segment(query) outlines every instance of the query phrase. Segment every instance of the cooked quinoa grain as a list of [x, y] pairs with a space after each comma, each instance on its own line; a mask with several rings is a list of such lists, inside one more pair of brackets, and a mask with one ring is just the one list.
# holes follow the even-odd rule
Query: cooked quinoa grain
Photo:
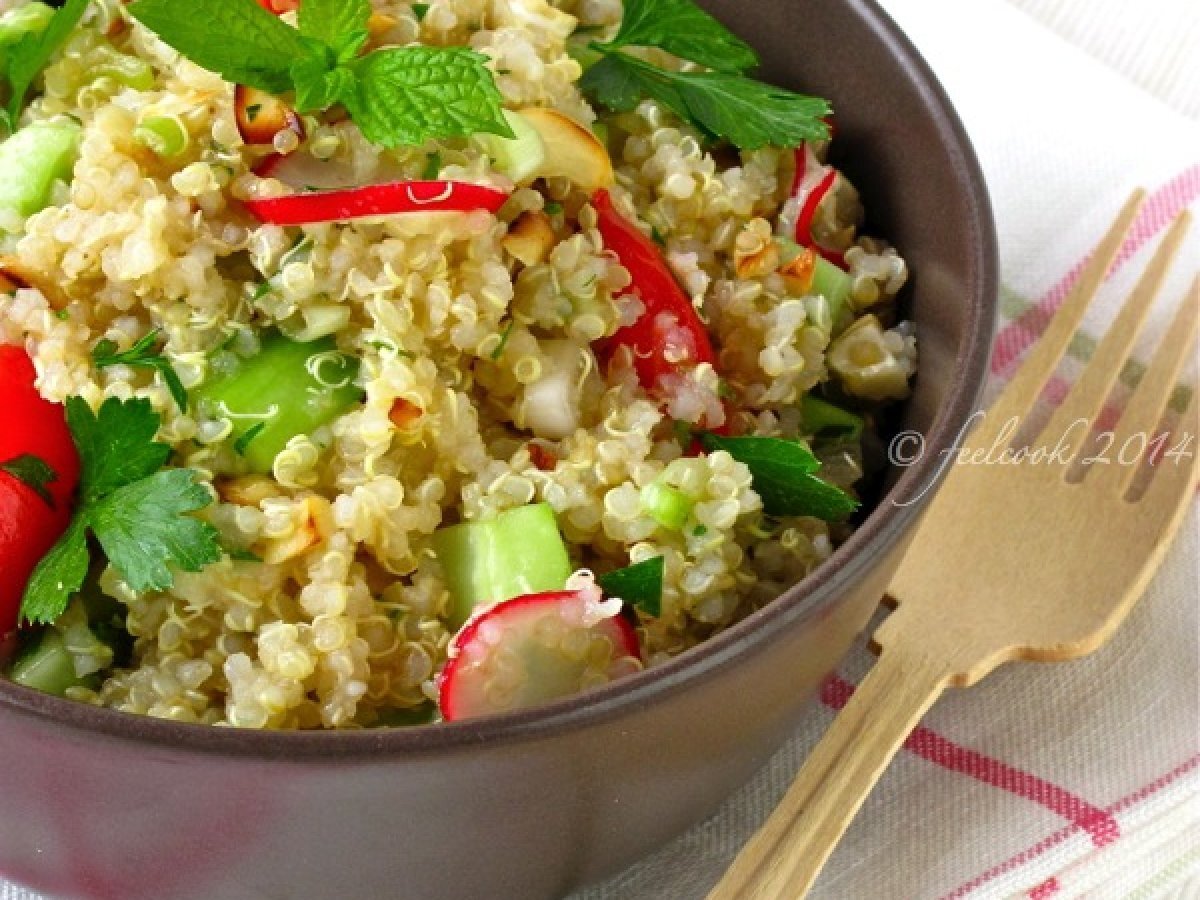
[[[36, 391], [50, 401], [145, 398], [162, 421], [157, 438], [171, 447], [171, 466], [193, 469], [214, 500], [198, 514], [216, 530], [226, 555], [197, 572], [177, 572], [169, 589], [134, 592], [116, 568], [97, 557], [93, 590], [114, 605], [129, 643], [115, 658], [84, 646], [95, 667], [68, 695], [88, 703], [179, 721], [252, 728], [340, 728], [435, 718], [438, 682], [458, 626], [437, 534], [460, 523], [487, 523], [522, 506], [549, 505], [573, 570], [606, 573], [661, 556], [664, 576], [659, 611], [636, 613], [641, 664], [660, 664], [759, 608], [824, 561], [852, 527], [813, 516], [769, 514], [748, 465], [724, 450], [700, 452], [693, 435], [705, 429], [805, 442], [824, 460], [821, 476], [851, 495], [863, 473], [860, 443], [815, 433], [798, 410], [814, 393], [871, 421], [881, 401], [901, 399], [916, 368], [916, 341], [894, 302], [908, 275], [903, 258], [882, 239], [859, 234], [863, 205], [842, 176], [811, 224], [813, 244], [836, 257], [846, 295], [821, 291], [819, 253], [797, 245], [793, 147], [740, 151], [716, 142], [651, 99], [615, 114], [589, 102], [571, 40], [578, 27], [613, 30], [622, 18], [618, 0], [432, 0], [420, 17], [406, 1], [373, 0], [374, 9], [394, 18], [387, 42], [469, 47], [485, 56], [506, 108], [550, 107], [591, 133], [612, 161], [614, 211], [652, 239], [711, 341], [714, 356], [649, 388], [617, 336], [647, 315], [637, 278], [602, 236], [603, 217], [590, 190], [563, 176], [514, 180], [496, 166], [487, 141], [467, 136], [384, 150], [344, 116], [315, 112], [263, 145], [249, 145], [239, 131], [234, 86], [181, 56], [114, 4], [96, 3], [54, 62], [21, 121], [78, 121], [82, 130], [72, 175], [37, 213], [3, 225], [0, 250], [55, 287], [19, 286], [0, 296], [0, 342], [25, 347], [37, 369]], [[254, 468], [257, 437], [205, 396], [223, 376], [269, 349], [273, 340], [313, 345], [308, 375], [354, 394], [339, 413], [284, 440], [265, 466]], [[349, 185], [436, 179], [486, 187], [508, 195], [497, 211], [417, 212], [298, 225], [263, 224], [246, 205], [305, 189], [263, 161], [274, 152]], [[182, 409], [159, 369], [131, 364], [96, 365], [92, 353], [102, 339], [125, 351], [149, 333], [192, 400]], [[156, 154], [138, 128], [152, 119], [172, 123], [176, 153]], [[671, 332], [665, 363], [689, 361], [692, 350]], [[674, 504], [665, 519], [646, 504], [651, 485]], [[579, 655], [614, 653], [608, 636], [580, 643]], [[82, 598], [54, 628], [88, 622]], [[589, 668], [589, 684], [607, 681], [602, 665]], [[137, 77], [95, 77], [123, 65]], [[679, 61], [649, 50], [647, 57], [678, 69]], [[825, 145], [812, 143], [813, 165], [823, 165]]]

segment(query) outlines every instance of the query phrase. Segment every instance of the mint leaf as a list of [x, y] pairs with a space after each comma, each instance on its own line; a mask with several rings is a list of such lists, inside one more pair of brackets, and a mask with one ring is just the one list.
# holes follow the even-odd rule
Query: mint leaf
[[158, 372], [166, 384], [174, 400], [182, 412], [186, 412], [188, 407], [188, 396], [177, 374], [165, 356], [153, 349], [160, 333], [157, 328], [141, 338], [127, 351], [119, 352], [116, 344], [108, 339], [99, 340], [92, 351], [92, 359], [95, 366], [100, 369], [119, 364], [152, 369]]
[[376, 51], [354, 62], [351, 67], [359, 82], [358, 91], [345, 101], [352, 117], [369, 141], [388, 147], [419, 144], [428, 139], [464, 136], [484, 132], [510, 138], [514, 136], [502, 114], [502, 99], [491, 73], [486, 67], [486, 57], [465, 48], [412, 46]]
[[9, 98], [6, 110], [9, 129], [13, 130], [24, 106], [25, 98], [35, 78], [46, 66], [54, 55], [66, 42], [79, 23], [90, 0], [68, 0], [61, 8], [57, 10], [44, 30], [36, 34], [26, 34], [15, 44], [8, 49], [7, 74], [9, 85]]
[[704, 432], [699, 439], [707, 452], [723, 450], [749, 468], [753, 481], [753, 488], [760, 496], [767, 514], [777, 516], [809, 516], [829, 521], [842, 521], [858, 508], [859, 502], [836, 486], [815, 476], [821, 464], [807, 447], [797, 442], [767, 437], [724, 437]]
[[628, 46], [646, 46], [659, 48], [681, 58], [718, 71], [736, 73], [755, 67], [759, 61], [754, 50], [713, 17], [690, 0], [626, 0], [622, 22], [618, 33], [606, 46], [613, 48]]
[[291, 74], [296, 90], [296, 107], [299, 112], [309, 112], [327, 108], [337, 103], [345, 102], [354, 95], [357, 85], [356, 80], [352, 72], [343, 67], [330, 69], [318, 58], [311, 57], [299, 61], [292, 67]]
[[665, 563], [663, 556], [659, 556], [598, 576], [597, 582], [607, 595], [621, 599], [652, 617], [660, 617]]
[[20, 612], [22, 620], [34, 624], [52, 624], [67, 607], [70, 596], [82, 588], [90, 563], [86, 537], [86, 525], [77, 517], [59, 540], [35, 567], [25, 588]]
[[174, 581], [169, 563], [185, 571], [195, 572], [222, 557], [216, 530], [210, 525], [186, 514], [203, 508], [211, 502], [209, 491], [196, 482], [196, 473], [186, 469], [171, 469], [118, 489], [88, 510], [87, 519], [108, 559], [134, 592], [169, 589]]
[[149, 401], [143, 398], [122, 401], [116, 398], [107, 399], [96, 414], [81, 397], [69, 397], [66, 402], [67, 422], [81, 457], [81, 500], [85, 506], [115, 490], [151, 475], [165, 464], [171, 453], [169, 446], [154, 441], [160, 422]]
[[220, 75], [229, 81], [249, 85], [276, 95], [291, 90], [290, 68], [297, 60], [312, 55], [312, 47], [303, 40], [301, 34], [252, 0], [191, 0], [184, 9], [179, 0], [137, 0], [126, 8], [129, 14], [155, 33], [166, 43], [195, 63]]
[[750, 150], [767, 146], [794, 147], [806, 141], [828, 139], [828, 126], [822, 119], [830, 113], [829, 104], [823, 99], [802, 95], [734, 74], [719, 72], [671, 72], [619, 51], [608, 51], [607, 57], [586, 72], [580, 85], [595, 96], [598, 101], [616, 111], [626, 111], [636, 104], [639, 94], [651, 97], [703, 131], [729, 141], [740, 148]]
[[365, 41], [367, 23], [372, 11], [370, 0], [303, 0], [298, 11], [298, 25], [300, 34], [332, 45], [340, 37], [361, 32]]
[[47, 488], [48, 484], [58, 480], [58, 474], [50, 465], [38, 456], [30, 454], [23, 454], [0, 465], [0, 470], [5, 471], [34, 491], [49, 507], [54, 508], [55, 504], [53, 497]]

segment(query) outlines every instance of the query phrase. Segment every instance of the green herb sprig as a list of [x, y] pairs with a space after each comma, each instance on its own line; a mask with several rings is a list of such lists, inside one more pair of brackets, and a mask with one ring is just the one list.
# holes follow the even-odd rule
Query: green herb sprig
[[73, 396], [66, 401], [67, 422], [82, 462], [79, 502], [67, 531], [35, 568], [24, 593], [21, 610], [22, 620], [49, 625], [63, 613], [71, 596], [81, 588], [90, 563], [87, 535], [91, 531], [112, 565], [133, 591], [166, 590], [175, 583], [171, 566], [194, 573], [223, 555], [215, 528], [189, 514], [210, 504], [210, 492], [197, 481], [197, 473], [188, 469], [163, 469], [171, 453], [169, 446], [153, 440], [161, 421], [146, 399], [107, 399], [95, 414], [85, 400]]
[[[628, 0], [619, 32], [608, 42], [590, 42], [589, 47], [603, 56], [584, 73], [581, 85], [596, 101], [616, 112], [631, 111], [644, 97], [652, 98], [703, 132], [748, 150], [769, 146], [794, 147], [806, 141], [828, 139], [830, 129], [823, 119], [831, 113], [827, 100], [795, 93], [753, 79], [743, 74], [760, 62], [753, 49], [690, 0]], [[665, 69], [623, 51], [629, 47], [654, 47], [711, 70], [700, 72], [679, 72]]]
[[663, 556], [657, 556], [629, 566], [600, 575], [596, 580], [606, 594], [623, 600], [651, 617], [661, 616], [661, 607], [665, 562]]
[[368, 0], [305, 0], [300, 9], [297, 28], [293, 28], [251, 0], [193, 0], [186, 15], [179, 15], [179, 0], [137, 0], [127, 8], [131, 15], [187, 58], [229, 80], [276, 94], [294, 92], [298, 111], [311, 112], [342, 104], [368, 140], [383, 146], [418, 145], [428, 139], [466, 136], [484, 132], [511, 138], [513, 134], [502, 113], [502, 97], [486, 64], [487, 58], [466, 48], [417, 46], [385, 48], [359, 55], [367, 38], [367, 23], [371, 10]]
[[163, 379], [181, 412], [186, 412], [188, 407], [187, 393], [170, 362], [154, 348], [161, 332], [156, 329], [141, 337], [127, 350], [119, 353], [117, 344], [109, 339], [102, 339], [92, 348], [92, 363], [99, 369], [121, 364], [133, 367], [148, 368], [158, 372]]
[[709, 452], [724, 450], [750, 470], [754, 490], [760, 495], [766, 514], [774, 516], [809, 516], [832, 522], [843, 521], [859, 507], [859, 501], [835, 485], [816, 476], [822, 464], [803, 443], [775, 438], [757, 436], [725, 437], [703, 432], [699, 437], [703, 448]]

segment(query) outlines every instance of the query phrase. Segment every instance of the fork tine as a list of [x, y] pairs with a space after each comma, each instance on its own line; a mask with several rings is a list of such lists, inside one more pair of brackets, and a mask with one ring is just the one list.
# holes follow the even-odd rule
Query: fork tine
[[1086, 311], [1102, 283], [1145, 199], [1145, 191], [1140, 189], [1130, 196], [1110, 228], [1086, 264], [1077, 282], [1019, 368], [986, 415], [980, 420], [970, 441], [977, 446], [990, 443], [1000, 436], [1009, 420], [1022, 417], [1032, 406], [1066, 350]]
[[1197, 431], [1200, 426], [1200, 409], [1197, 405], [1197, 391], [1193, 391], [1179, 425], [1172, 436], [1179, 444], [1181, 452], [1170, 458], [1165, 458], [1156, 465], [1149, 485], [1144, 493], [1132, 506], [1145, 507], [1155, 518], [1161, 518], [1161, 510], [1178, 507], [1177, 515], [1182, 516], [1192, 505], [1186, 498], [1194, 494], [1200, 481], [1200, 455], [1197, 451]]
[[[1132, 293], [1126, 300], [1117, 318], [1111, 325], [1079, 378], [1044, 427], [1035, 443], [1062, 439], [1080, 446], [1091, 431], [1090, 427], [1113, 387], [1137, 337], [1169, 267], [1183, 240], [1190, 222], [1190, 214], [1185, 212], [1176, 219]], [[1072, 429], [1072, 424], [1081, 421], [1088, 423], [1086, 427]]]
[[[1200, 277], [1197, 277], [1175, 314], [1173, 320], [1122, 414], [1114, 434], [1112, 446], [1119, 454], [1127, 443], [1142, 434], [1147, 442], [1141, 445], [1140, 457], [1167, 407], [1181, 371], [1189, 355], [1194, 355], [1200, 314]], [[1118, 463], [1101, 467], [1095, 476], [1098, 484], [1112, 484], [1123, 495], [1139, 471], [1137, 465], [1125, 465], [1122, 458]]]

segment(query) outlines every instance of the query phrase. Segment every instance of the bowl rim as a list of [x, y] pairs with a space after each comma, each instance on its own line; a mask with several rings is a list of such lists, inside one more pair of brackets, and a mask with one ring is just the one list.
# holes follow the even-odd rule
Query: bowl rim
[[775, 637], [794, 620], [816, 616], [834, 603], [874, 559], [891, 551], [918, 516], [946, 468], [944, 460], [957, 441], [982, 392], [989, 369], [999, 282], [997, 238], [990, 199], [979, 162], [965, 129], [946, 92], [917, 49], [876, 0], [845, 0], [845, 5], [876, 37], [921, 95], [950, 154], [956, 179], [966, 187], [971, 245], [978, 249], [969, 271], [967, 337], [955, 360], [955, 383], [925, 436], [925, 455], [902, 473], [858, 528], [822, 565], [767, 605], [672, 660], [587, 693], [559, 700], [531, 709], [471, 720], [398, 728], [304, 731], [268, 731], [175, 722], [103, 708], [46, 694], [0, 679], [0, 713], [33, 718], [47, 725], [142, 746], [176, 750], [187, 754], [301, 763], [320, 759], [375, 762], [473, 751], [482, 744], [512, 746], [600, 724], [684, 690], [712, 676]]

